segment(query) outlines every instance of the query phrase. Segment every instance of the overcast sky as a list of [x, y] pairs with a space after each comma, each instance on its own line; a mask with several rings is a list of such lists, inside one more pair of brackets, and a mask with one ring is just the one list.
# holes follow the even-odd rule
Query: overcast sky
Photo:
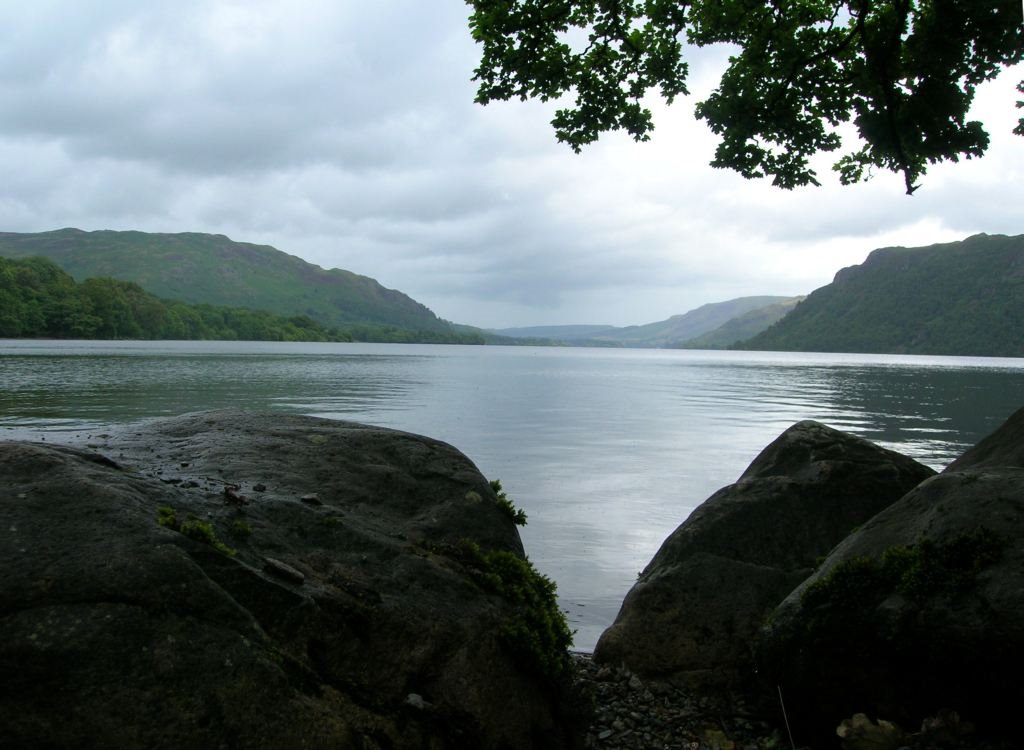
[[459, 0], [242, 0], [231, 2], [176, 0], [34, 0], [0, 5], [0, 232], [66, 228], [223, 233], [236, 240], [269, 244], [322, 266], [346, 268], [402, 290], [449, 320], [488, 327], [575, 323], [637, 324], [660, 320], [709, 302], [756, 294], [803, 294], [829, 282], [838, 268], [860, 262], [873, 247], [952, 241], [978, 232], [1024, 234], [1024, 139], [1010, 134], [1018, 116], [1014, 86], [1024, 71], [1011, 71], [979, 91], [975, 110], [993, 136], [988, 157], [933, 168], [914, 197], [906, 197], [900, 176], [881, 175], [865, 185], [842, 189], [822, 162], [826, 186], [786, 192], [708, 166], [716, 141], [692, 116], [693, 103], [712, 88], [725, 53], [705, 50], [692, 71], [691, 96], [668, 108], [655, 101], [657, 131], [647, 145], [610, 135], [578, 156], [556, 142], [549, 124], [555, 106], [533, 103], [473, 104], [472, 71], [479, 58], [467, 28], [468, 7]]

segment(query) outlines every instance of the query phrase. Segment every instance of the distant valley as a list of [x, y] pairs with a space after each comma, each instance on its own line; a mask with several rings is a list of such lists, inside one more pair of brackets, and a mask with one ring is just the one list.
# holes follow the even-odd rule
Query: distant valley
[[644, 325], [624, 327], [593, 325], [524, 327], [490, 330], [492, 334], [519, 339], [545, 340], [555, 344], [574, 346], [615, 346], [647, 348], [723, 348], [754, 335], [784, 316], [801, 299], [776, 296], [750, 296], [717, 303], [710, 303], [666, 320]]

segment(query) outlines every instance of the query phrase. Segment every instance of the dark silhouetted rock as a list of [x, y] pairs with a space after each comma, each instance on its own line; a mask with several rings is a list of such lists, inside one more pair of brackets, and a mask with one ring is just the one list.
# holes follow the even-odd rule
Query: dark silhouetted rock
[[614, 624], [601, 636], [595, 651], [595, 661], [623, 665], [643, 675], [686, 675], [693, 683], [726, 682], [743, 675], [751, 664], [755, 637], [767, 614], [814, 569], [815, 563], [852, 530], [935, 472], [909, 458], [810, 420], [790, 427], [755, 459], [737, 482], [718, 491], [694, 511], [664, 543], [627, 596]]
[[[472, 462], [449, 445], [418, 436], [348, 423], [285, 415], [217, 412], [158, 421], [111, 439], [97, 453], [38, 444], [0, 442], [0, 747], [237, 748], [563, 748], [579, 744], [571, 720], [573, 705], [559, 678], [537, 668], [504, 627], [522, 614], [522, 607], [482, 586], [467, 548], [523, 554], [517, 530]], [[321, 505], [302, 501], [314, 493]]]
[[1020, 739], [1015, 716], [1024, 695], [1020, 687], [1020, 669], [1024, 659], [1024, 416], [1024, 409], [939, 475], [929, 479], [855, 531], [832, 552], [817, 571], [779, 606], [764, 632], [760, 660], [764, 674], [784, 688], [792, 722], [805, 728], [804, 741], [829, 736], [829, 726], [856, 711], [897, 722], [908, 730], [920, 726], [923, 718], [949, 708], [977, 724], [980, 732]]

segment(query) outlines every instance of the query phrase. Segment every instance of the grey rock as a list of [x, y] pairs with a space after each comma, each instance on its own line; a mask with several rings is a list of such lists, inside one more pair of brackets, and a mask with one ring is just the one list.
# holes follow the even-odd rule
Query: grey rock
[[945, 469], [944, 473], [972, 469], [976, 470], [991, 467], [1009, 467], [1024, 468], [1024, 406], [1013, 414], [994, 432], [967, 451]]
[[273, 576], [278, 577], [295, 584], [302, 584], [305, 580], [305, 574], [284, 562], [269, 557], [264, 559], [263, 570]]
[[[583, 742], [566, 686], [539, 676], [500, 634], [518, 606], [477, 586], [476, 578], [452, 550], [463, 540], [522, 556], [519, 534], [474, 465], [453, 447], [428, 438], [361, 425], [277, 414], [215, 412], [162, 420], [110, 438], [113, 461], [91, 451], [19, 442], [0, 443], [0, 630], [0, 747], [237, 748], [569, 748]], [[225, 502], [224, 485], [252, 486], [259, 479], [271, 488], [244, 508]], [[433, 707], [417, 713], [404, 703], [411, 692]], [[279, 577], [288, 568], [305, 576], [301, 588]], [[157, 469], [184, 480], [175, 486], [150, 477]], [[316, 492], [324, 507], [295, 503], [295, 498]], [[220, 548], [199, 527], [208, 521]], [[487, 501], [469, 504], [465, 498], [471, 491]], [[174, 525], [157, 523], [173, 512]]]
[[600, 663], [623, 665], [645, 676], [682, 675], [696, 685], [747, 679], [757, 632], [772, 609], [813, 571], [817, 559], [824, 555], [854, 527], [864, 522], [935, 472], [909, 458], [815, 422], [804, 421], [788, 429], [753, 461], [737, 482], [718, 491], [695, 510], [665, 542], [629, 592], [613, 625], [600, 638], [593, 657]]
[[418, 710], [426, 710], [430, 705], [424, 700], [422, 696], [416, 693], [410, 693], [405, 700], [406, 705], [408, 705]]
[[[770, 681], [783, 685], [793, 721], [817, 726], [821, 737], [854, 712], [864, 712], [912, 727], [941, 709], [954, 709], [977, 723], [979, 729], [1015, 738], [1020, 732], [1013, 726], [1022, 695], [1018, 686], [1024, 649], [1024, 412], [1020, 410], [995, 432], [937, 476], [926, 481], [848, 536], [827, 558], [818, 570], [780, 604], [762, 635], [760, 665]], [[896, 564], [911, 559], [916, 567], [907, 573]]]

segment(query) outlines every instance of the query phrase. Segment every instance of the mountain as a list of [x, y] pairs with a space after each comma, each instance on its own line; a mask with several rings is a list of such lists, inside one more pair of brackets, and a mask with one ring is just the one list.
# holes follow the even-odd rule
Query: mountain
[[666, 347], [675, 346], [715, 329], [737, 316], [765, 306], [781, 302], [788, 298], [771, 296], [750, 296], [717, 303], [709, 303], [683, 314], [673, 316], [666, 320], [644, 325], [622, 328], [608, 334], [602, 334], [596, 339], [619, 343], [624, 346], [643, 347]]
[[1012, 236], [979, 234], [958, 242], [913, 248], [891, 247], [872, 251], [863, 264], [840, 269], [832, 283], [813, 292], [785, 318], [735, 348], [764, 350], [931, 354], [1024, 357], [1024, 235]]
[[451, 336], [452, 325], [438, 318], [432, 311], [401, 292], [385, 288], [374, 279], [339, 269], [327, 270], [269, 246], [235, 242], [222, 235], [193, 233], [159, 234], [130, 231], [83, 231], [74, 228], [32, 234], [0, 233], [0, 255], [15, 259], [39, 256], [51, 259], [78, 281], [100, 276], [138, 283], [145, 290], [160, 297], [187, 302], [259, 309], [285, 315], [308, 315], [322, 325], [345, 328], [368, 324]]
[[791, 298], [775, 296], [750, 296], [717, 303], [709, 303], [683, 314], [673, 316], [669, 319], [639, 326], [619, 327], [600, 325], [544, 326], [491, 330], [493, 334], [531, 340], [546, 339], [556, 343], [580, 346], [613, 346], [650, 348], [679, 346], [691, 339], [714, 330], [736, 317], [773, 305], [786, 302]]
[[764, 330], [787, 315], [804, 297], [794, 297], [785, 299], [781, 302], [760, 307], [732, 318], [718, 328], [678, 344], [679, 348], [698, 349], [724, 349], [738, 342], [748, 339]]

